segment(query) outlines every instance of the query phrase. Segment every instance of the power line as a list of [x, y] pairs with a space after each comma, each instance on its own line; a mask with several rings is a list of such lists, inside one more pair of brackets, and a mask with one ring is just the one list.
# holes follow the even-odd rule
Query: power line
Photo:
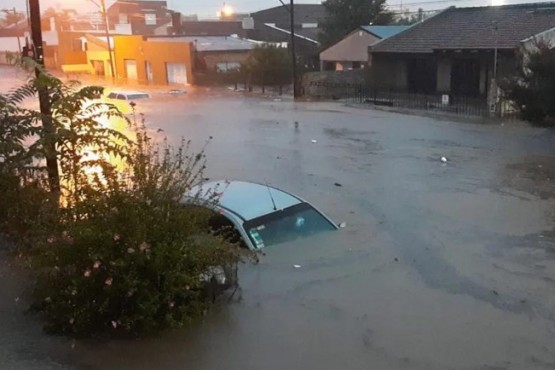
[[[400, 7], [416, 5], [434, 4], [443, 3], [447, 3], [470, 2], [483, 2], [480, 0], [428, 0], [424, 1], [421, 1], [405, 3], [390, 4], [386, 4], [387, 7]], [[504, 5], [513, 5], [522, 3], [522, 0], [517, 0], [514, 2], [505, 3]], [[537, 4], [548, 3], [552, 3], [552, 0], [547, 0], [545, 1], [536, 1], [533, 3]], [[488, 6], [488, 4], [482, 6]]]
[[395, 15], [404, 15], [419, 14], [436, 13], [445, 10], [445, 8], [441, 9], [426, 10], [420, 11], [393, 11], [391, 12]]
[[478, 1], [476, 0], [430, 0], [428, 1], [422, 1], [405, 3], [393, 4], [386, 4], [387, 7], [410, 6], [415, 5], [434, 4], [439, 3], [450, 3], [463, 2]]

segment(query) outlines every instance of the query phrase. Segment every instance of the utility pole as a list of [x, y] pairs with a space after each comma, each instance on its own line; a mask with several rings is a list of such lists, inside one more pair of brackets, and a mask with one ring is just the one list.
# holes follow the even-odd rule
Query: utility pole
[[297, 75], [297, 63], [296, 56], [295, 37], [294, 4], [294, 0], [290, 0], [290, 9], [289, 7], [290, 15], [290, 23], [291, 47], [292, 66], [293, 84], [293, 94], [295, 101], [299, 96], [298, 82]]
[[[46, 87], [39, 81], [38, 86], [38, 91], [40, 106], [40, 110], [42, 117], [42, 126], [45, 139], [44, 148], [50, 189], [53, 195], [59, 195], [60, 189], [60, 184], [56, 145], [53, 135], [55, 131], [53, 123], [50, 98]], [[44, 68], [44, 54], [42, 36], [40, 7], [39, 0], [29, 0], [29, 8], [31, 27], [31, 35], [33, 46], [33, 56], [36, 62], [39, 66], [35, 69], [35, 76], [40, 79], [43, 74], [42, 68]]]
[[105, 0], [100, 0], [100, 8], [102, 15], [104, 23], [105, 29], [105, 36], [106, 34], [108, 48], [110, 64], [110, 69], [113, 81], [116, 77], [113, 56], [113, 51], [110, 39], [109, 27], [108, 18], [107, 12], [105, 4]]
[[[20, 39], [18, 34], [16, 34], [18, 46], [18, 51], [20, 54], [22, 50], [21, 45]], [[14, 15], [17, 15], [17, 11], [15, 7], [12, 8]], [[17, 24], [16, 25], [16, 30], [17, 28]], [[16, 22], [18, 23], [20, 22]]]

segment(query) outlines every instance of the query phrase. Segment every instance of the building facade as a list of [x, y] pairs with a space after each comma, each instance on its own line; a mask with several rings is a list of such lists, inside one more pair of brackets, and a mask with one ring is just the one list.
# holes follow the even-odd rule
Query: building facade
[[550, 34], [555, 28], [555, 14], [552, 3], [526, 4], [484, 7], [460, 8], [451, 7], [403, 32], [368, 47], [373, 70], [373, 84], [375, 88], [422, 94], [438, 94], [482, 99], [484, 102], [493, 93], [497, 94], [497, 82], [516, 73], [522, 46], [541, 35]]
[[364, 68], [368, 66], [369, 57], [368, 52], [368, 47], [384, 39], [406, 30], [409, 26], [362, 26], [348, 34], [338, 42], [326, 49], [320, 53], [320, 71], [343, 71]]
[[162, 85], [185, 85], [194, 83], [193, 72], [193, 47], [191, 42], [159, 39], [154, 41], [150, 39], [135, 35], [133, 36], [114, 36], [116, 72], [118, 77], [131, 83]]

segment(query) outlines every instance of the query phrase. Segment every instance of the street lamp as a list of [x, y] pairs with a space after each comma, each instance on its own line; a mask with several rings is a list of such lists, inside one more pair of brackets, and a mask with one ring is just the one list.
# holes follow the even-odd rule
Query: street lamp
[[105, 4], [105, 0], [100, 0], [100, 4], [93, 0], [87, 0], [96, 6], [100, 9], [104, 24], [104, 28], [108, 46], [109, 57], [110, 63], [110, 69], [113, 80], [116, 76], [115, 71], [116, 70], [113, 59], [112, 55], [113, 51], [110, 39], [109, 27], [108, 20], [107, 12]]

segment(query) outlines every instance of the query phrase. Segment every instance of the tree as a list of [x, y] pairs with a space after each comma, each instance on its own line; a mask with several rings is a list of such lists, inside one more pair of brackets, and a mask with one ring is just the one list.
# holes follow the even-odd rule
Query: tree
[[393, 22], [394, 18], [394, 14], [386, 9], [386, 0], [326, 0], [322, 3], [325, 8], [327, 15], [322, 24], [323, 31], [320, 35], [320, 42], [325, 47], [330, 45], [336, 42], [348, 33], [360, 26], [372, 24], [388, 24]]
[[252, 82], [261, 85], [264, 91], [265, 86], [274, 86], [287, 84], [291, 82], [291, 66], [288, 49], [280, 48], [267, 44], [255, 48], [244, 66], [244, 71], [250, 78]]
[[25, 17], [24, 13], [20, 13], [15, 11], [15, 10], [6, 9], [2, 9], [1, 11], [3, 14], [3, 18], [2, 16], [1, 22], [3, 26], [9, 26], [17, 23], [25, 18]]
[[543, 42], [536, 42], [533, 46], [526, 51], [522, 52], [518, 75], [505, 82], [503, 87], [507, 92], [509, 97], [520, 109], [522, 118], [528, 121], [538, 124], [553, 124], [555, 120], [555, 48], [550, 44]]
[[421, 8], [420, 7], [416, 13], [409, 12], [408, 9], [406, 12], [396, 15], [394, 22], [394, 24], [399, 25], [410, 25], [423, 21], [426, 17], [426, 16], [423, 9]]

